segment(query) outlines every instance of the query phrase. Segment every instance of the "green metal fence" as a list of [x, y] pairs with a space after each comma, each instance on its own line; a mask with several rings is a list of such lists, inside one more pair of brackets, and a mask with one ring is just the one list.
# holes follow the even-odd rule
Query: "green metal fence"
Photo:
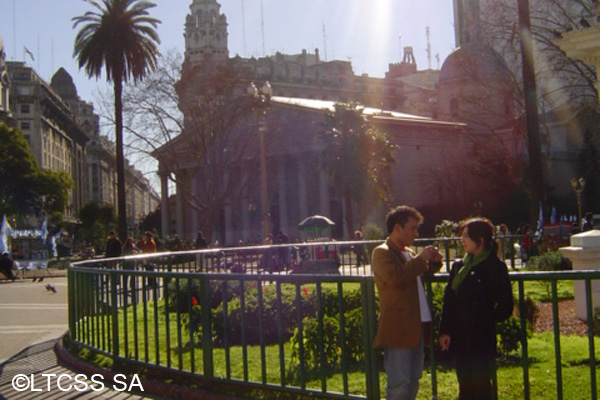
[[[380, 351], [372, 347], [376, 329], [378, 305], [373, 277], [369, 275], [368, 253], [357, 267], [357, 245], [369, 248], [374, 242], [353, 242], [208, 250], [194, 252], [142, 255], [119, 259], [92, 260], [73, 264], [69, 270], [69, 321], [70, 337], [73, 342], [110, 357], [117, 362], [158, 369], [177, 375], [217, 382], [227, 382], [268, 389], [315, 395], [326, 398], [377, 399], [382, 397], [384, 377]], [[532, 356], [529, 352], [526, 325], [526, 282], [547, 281], [552, 300], [556, 394], [557, 399], [564, 399], [557, 283], [563, 280], [584, 282], [587, 308], [590, 399], [598, 399], [591, 285], [600, 278], [600, 271], [571, 271], [566, 272], [511, 272], [511, 279], [516, 288], [521, 327], [519, 356], [523, 379], [523, 399], [531, 399], [529, 371]], [[316, 262], [317, 267], [324, 260], [338, 260], [340, 275], [293, 274], [293, 269], [303, 263]], [[437, 398], [439, 364], [434, 345], [427, 355], [432, 397]], [[448, 275], [440, 274], [427, 284], [431, 303], [435, 287], [444, 285]], [[265, 258], [274, 262], [271, 268]]]

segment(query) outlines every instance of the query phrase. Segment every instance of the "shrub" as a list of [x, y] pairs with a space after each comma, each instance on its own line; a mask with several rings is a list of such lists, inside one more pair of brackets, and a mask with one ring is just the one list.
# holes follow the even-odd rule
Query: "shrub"
[[[524, 300], [525, 315], [524, 316], [528, 324], [528, 330], [532, 330], [539, 317], [540, 310], [538, 304], [538, 302], [534, 300], [531, 296], [526, 296]], [[519, 310], [518, 303], [515, 309], [517, 317], [520, 317]]]
[[499, 350], [504, 356], [508, 356], [511, 353], [518, 350], [520, 346], [521, 330], [521, 325], [519, 319], [513, 315], [511, 317], [497, 325]]
[[[309, 374], [317, 372], [323, 367], [332, 373], [340, 369], [344, 361], [341, 356], [345, 353], [346, 358], [345, 362], [348, 367], [364, 362], [365, 351], [363, 342], [362, 329], [363, 324], [362, 299], [360, 289], [344, 291], [344, 300], [343, 307], [345, 323], [344, 328], [344, 342], [341, 341], [340, 318], [340, 312], [337, 292], [333, 290], [324, 290], [322, 301], [323, 322], [321, 331], [317, 314], [305, 317], [303, 321], [302, 341], [305, 365], [310, 366], [306, 372]], [[291, 339], [292, 351], [292, 360], [289, 371], [293, 380], [297, 375], [300, 364], [299, 356], [300, 344], [300, 331], [296, 328]]]
[[[187, 312], [190, 306], [199, 305], [201, 301], [202, 294], [201, 289], [200, 279], [179, 279], [179, 290], [177, 290], [177, 281], [173, 279], [169, 281], [168, 290], [168, 303], [171, 310], [177, 310], [178, 307], [179, 312]], [[219, 306], [224, 299], [225, 287], [227, 287], [227, 301], [231, 300], [236, 292], [239, 292], [239, 281], [210, 281], [210, 300], [211, 308], [215, 308]]]
[[557, 251], [552, 252], [548, 252], [544, 254], [531, 257], [528, 261], [528, 267], [531, 269], [543, 271], [557, 271], [572, 270], [572, 262], [569, 260], [563, 257], [561, 253]]
[[[311, 298], [314, 294], [304, 286], [297, 301], [294, 285], [281, 285], [281, 312], [279, 312], [279, 303], [275, 285], [261, 286], [254, 282], [245, 282], [244, 287], [244, 309], [242, 313], [242, 301], [240, 287], [235, 291], [234, 295], [227, 303], [221, 302], [213, 311], [214, 342], [215, 346], [223, 346], [226, 340], [228, 345], [241, 345], [244, 341], [248, 345], [260, 344], [261, 336], [259, 321], [262, 321], [262, 335], [263, 343], [267, 345], [279, 342], [279, 324], [281, 324], [282, 336], [281, 340], [286, 341], [291, 337], [297, 324], [297, 305], [299, 301], [303, 317], [310, 315], [315, 315], [315, 306]], [[262, 313], [259, 304], [258, 293], [259, 287], [262, 292]], [[225, 314], [225, 304], [228, 307]], [[227, 323], [227, 331], [224, 330]]]

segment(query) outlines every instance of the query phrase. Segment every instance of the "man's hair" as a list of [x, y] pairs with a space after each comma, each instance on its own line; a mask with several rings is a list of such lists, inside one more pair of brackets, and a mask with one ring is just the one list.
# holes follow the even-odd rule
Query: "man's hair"
[[112, 235], [116, 236], [116, 234], [114, 230], [110, 230], [112, 231], [109, 231], [108, 235]]
[[410, 218], [415, 218], [420, 225], [423, 221], [423, 217], [415, 208], [408, 206], [399, 206], [389, 212], [386, 217], [386, 223], [388, 234], [392, 233], [395, 225], [398, 224], [403, 228], [405, 224]]

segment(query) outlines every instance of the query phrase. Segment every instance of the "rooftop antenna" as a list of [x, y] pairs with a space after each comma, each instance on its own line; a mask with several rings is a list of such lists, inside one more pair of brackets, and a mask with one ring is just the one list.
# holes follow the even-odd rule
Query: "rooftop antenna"
[[428, 25], [426, 28], [426, 31], [427, 45], [426, 49], [428, 60], [428, 68], [431, 69], [432, 65], [431, 49], [430, 34], [430, 29]]
[[15, 0], [13, 0], [13, 49], [12, 60], [15, 60], [16, 50], [16, 36], [17, 38], [16, 31], [16, 11]]
[[400, 58], [404, 57], [403, 56], [402, 38], [402, 37], [401, 33], [400, 35], [399, 33], [398, 38], [400, 54]]
[[242, 12], [242, 23], [243, 37], [243, 41], [244, 57], [248, 56], [247, 55], [246, 42], [246, 34], [245, 15], [244, 0], [240, 0]]
[[37, 39], [37, 70], [40, 71], [41, 71], [40, 66], [40, 36], [38, 32]]
[[327, 61], [327, 41], [326, 30], [325, 25], [323, 20], [322, 25], [323, 38], [324, 50], [324, 61]]
[[264, 24], [264, 17], [263, 0], [261, 0], [261, 23], [262, 43], [262, 48], [263, 56], [265, 56], [266, 55], [265, 46]]
[[438, 53], [437, 52], [435, 56], [437, 63], [437, 69], [440, 70], [440, 54]]

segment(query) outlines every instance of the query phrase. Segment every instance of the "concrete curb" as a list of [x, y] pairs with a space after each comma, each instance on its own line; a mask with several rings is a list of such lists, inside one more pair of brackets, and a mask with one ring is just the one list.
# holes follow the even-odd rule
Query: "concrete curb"
[[[182, 400], [242, 400], [242, 399], [225, 395], [216, 394], [210, 393], [203, 389], [196, 389], [184, 387], [157, 381], [140, 378], [140, 381], [144, 390], [141, 394], [146, 395], [153, 395], [169, 399]], [[54, 349], [59, 365], [63, 366], [75, 372], [83, 373], [89, 377], [94, 374], [99, 374], [103, 376], [105, 381], [113, 381], [118, 372], [111, 371], [92, 364], [87, 363], [72, 355], [63, 345], [63, 336], [55, 344]]]

